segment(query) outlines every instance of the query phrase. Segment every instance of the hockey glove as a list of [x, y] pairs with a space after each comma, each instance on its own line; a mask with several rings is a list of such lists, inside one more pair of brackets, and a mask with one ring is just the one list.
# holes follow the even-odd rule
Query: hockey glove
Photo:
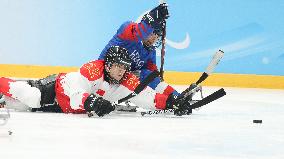
[[110, 113], [111, 112], [115, 109], [110, 102], [106, 100], [101, 97], [97, 97], [96, 95], [92, 94], [90, 95], [89, 95], [84, 103], [84, 109], [88, 112], [94, 111], [99, 117], [101, 117], [105, 115]]
[[174, 109], [174, 114], [178, 116], [186, 115], [190, 115], [192, 112], [192, 108], [191, 110], [189, 101], [186, 100], [186, 98], [182, 98], [181, 96], [178, 96], [171, 94], [168, 98], [166, 102], [166, 109]]
[[165, 3], [161, 4], [153, 9], [148, 13], [143, 16], [142, 20], [148, 24], [156, 31], [158, 30], [162, 30], [164, 26], [164, 22], [169, 16], [167, 5], [167, 4]]
[[185, 115], [190, 115], [192, 112], [191, 106], [190, 102], [192, 101], [192, 97], [193, 97], [195, 93], [201, 90], [201, 87], [196, 84], [197, 83], [192, 83], [189, 87], [180, 94], [175, 100], [178, 103], [175, 105], [178, 105], [178, 109], [175, 109], [174, 114], [178, 116]]

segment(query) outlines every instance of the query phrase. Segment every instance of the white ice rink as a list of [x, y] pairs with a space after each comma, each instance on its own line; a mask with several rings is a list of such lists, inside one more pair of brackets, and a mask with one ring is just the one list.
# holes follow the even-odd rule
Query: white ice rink
[[[284, 159], [284, 90], [257, 89], [225, 88], [227, 95], [221, 99], [210, 104], [197, 111], [193, 111], [193, 115], [180, 117], [172, 116], [148, 116], [142, 117], [137, 113], [114, 113], [102, 118], [89, 118], [84, 115], [45, 113], [11, 112], [11, 117], [8, 123], [4, 126], [0, 126], [0, 159], [53, 159], [57, 158], [72, 159], [170, 159], [213, 159], [230, 159], [234, 158], [239, 159]], [[213, 87], [206, 87], [203, 89], [205, 95], [218, 89]], [[254, 124], [253, 119], [260, 119], [264, 122], [261, 124]], [[10, 129], [14, 134], [8, 135]], [[181, 90], [184, 88], [180, 86], [177, 89]]]

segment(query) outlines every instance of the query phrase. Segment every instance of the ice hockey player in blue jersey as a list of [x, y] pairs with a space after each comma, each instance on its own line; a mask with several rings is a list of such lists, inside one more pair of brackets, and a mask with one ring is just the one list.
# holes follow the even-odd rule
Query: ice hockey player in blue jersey
[[[128, 21], [122, 24], [113, 37], [106, 46], [101, 53], [99, 59], [104, 59], [105, 55], [107, 51], [111, 46], [116, 45], [126, 48], [132, 61], [131, 67], [131, 71], [139, 72], [140, 80], [141, 81], [151, 73], [152, 71], [157, 70], [156, 61], [156, 48], [159, 47], [162, 41], [162, 33], [165, 26], [165, 21], [169, 16], [167, 4], [163, 3], [153, 9], [149, 12], [144, 15], [142, 19], [139, 23]], [[179, 93], [165, 82], [161, 82], [161, 78], [157, 78], [148, 85], [158, 93], [169, 95], [178, 95]]]

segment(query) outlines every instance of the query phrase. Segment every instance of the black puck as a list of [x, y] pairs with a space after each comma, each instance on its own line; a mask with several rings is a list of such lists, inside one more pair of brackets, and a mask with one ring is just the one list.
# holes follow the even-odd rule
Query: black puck
[[253, 123], [262, 123], [262, 120], [253, 120]]

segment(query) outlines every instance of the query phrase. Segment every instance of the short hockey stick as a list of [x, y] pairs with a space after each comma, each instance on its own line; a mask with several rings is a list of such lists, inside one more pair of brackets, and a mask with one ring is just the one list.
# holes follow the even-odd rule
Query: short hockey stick
[[[225, 90], [222, 88], [217, 91], [211, 94], [191, 105], [189, 109], [195, 109], [203, 106], [218, 99], [222, 97], [227, 94], [226, 93]], [[175, 111], [174, 109], [167, 109], [163, 110], [158, 110], [143, 112], [141, 112], [142, 117], [143, 116], [147, 114], [148, 115], [158, 114], [171, 113]], [[182, 114], [176, 114], [179, 116], [184, 115]]]
[[[214, 70], [223, 56], [224, 56], [224, 52], [222, 50], [218, 50], [214, 55], [212, 59], [206, 69], [206, 71], [202, 73], [202, 74], [196, 82], [195, 84], [198, 85], [207, 79], [208, 77]], [[182, 98], [187, 95], [185, 94], [189, 94], [193, 93], [194, 90], [189, 90], [192, 88], [188, 87], [190, 88], [186, 88], [188, 89], [182, 92], [184, 93], [181, 93], [180, 97]]]
[[166, 30], [166, 21], [164, 21], [165, 24], [164, 25], [162, 37], [162, 41], [161, 56], [161, 64], [160, 68], [161, 76], [161, 80], [164, 81], [164, 76], [163, 78], [164, 72], [164, 64], [165, 50], [165, 44]]
[[119, 100], [118, 100], [116, 104], [119, 104], [126, 101], [131, 98], [132, 98], [137, 95], [145, 88], [147, 88], [145, 87], [149, 85], [148, 84], [152, 82], [155, 78], [159, 76], [161, 74], [156, 70], [152, 72], [136, 87], [132, 93], [125, 97]]
[[206, 69], [206, 70], [198, 80], [196, 83], [197, 85], [204, 81], [214, 70], [217, 65], [221, 59], [224, 55], [224, 52], [222, 50], [218, 50], [213, 57], [211, 61]]
[[[127, 96], [123, 98], [118, 100], [118, 101], [112, 103], [112, 107], [113, 106], [116, 108], [117, 105], [130, 99], [138, 95], [143, 89], [147, 87], [149, 83], [151, 83], [154, 79], [160, 75], [160, 73], [156, 70], [152, 72], [136, 87], [132, 93]], [[92, 117], [94, 114], [94, 112], [89, 112], [88, 115], [90, 117]]]
[[[160, 73], [161, 81], [164, 81], [164, 64], [165, 52], [166, 36], [166, 19], [164, 22], [164, 26], [162, 34], [162, 41], [161, 56], [161, 60]], [[160, 0], [159, 3], [160, 4], [166, 3], [166, 1], [164, 0]]]
[[[224, 52], [222, 50], [218, 50], [214, 55], [212, 59], [207, 67], [205, 72], [203, 72], [203, 73], [198, 80], [197, 79], [196, 85], [198, 85], [207, 79], [208, 77], [214, 70], [223, 56], [224, 56]], [[182, 93], [181, 94], [179, 97], [180, 98], [184, 98], [184, 96], [188, 96], [185, 99], [185, 101], [190, 98], [191, 98], [189, 94], [195, 93], [193, 92], [197, 90], [195, 89], [191, 89], [190, 87]], [[163, 113], [169, 112], [171, 112], [174, 110], [168, 109], [170, 110], [157, 110], [153, 111], [141, 112], [141, 114], [142, 116], [146, 114], [150, 115], [152, 114], [156, 114], [152, 112], [156, 112]], [[198, 88], [198, 87], [199, 86], [195, 87]]]

